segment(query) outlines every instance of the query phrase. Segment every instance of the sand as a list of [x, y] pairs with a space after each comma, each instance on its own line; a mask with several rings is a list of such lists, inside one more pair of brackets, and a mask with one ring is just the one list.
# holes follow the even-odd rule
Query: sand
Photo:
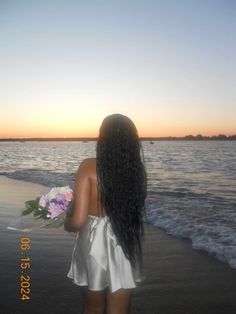
[[[26, 314], [30, 313], [51, 314], [82, 313], [82, 307], [83, 301], [80, 287], [74, 284], [66, 275], [69, 269], [73, 247], [75, 239], [62, 228], [58, 229], [34, 229], [29, 233], [9, 230], [5, 228], [19, 218], [25, 200], [33, 199], [50, 189], [41, 185], [7, 178], [0, 175], [0, 229], [1, 233], [0, 242], [1, 246], [0, 255], [1, 290], [0, 295], [0, 314]], [[173, 314], [177, 313], [196, 314], [236, 314], [236, 271], [224, 263], [217, 260], [205, 252], [192, 249], [190, 240], [184, 239], [179, 239], [167, 234], [161, 229], [145, 224], [146, 237], [143, 248], [144, 254], [143, 258], [145, 273], [147, 277], [145, 281], [138, 285], [133, 296], [131, 313], [150, 314]], [[30, 300], [20, 301], [20, 278], [21, 272], [20, 267], [21, 249], [19, 243], [22, 235], [28, 236], [31, 241], [31, 247], [29, 252], [31, 268], [27, 273], [31, 278], [31, 285]]]

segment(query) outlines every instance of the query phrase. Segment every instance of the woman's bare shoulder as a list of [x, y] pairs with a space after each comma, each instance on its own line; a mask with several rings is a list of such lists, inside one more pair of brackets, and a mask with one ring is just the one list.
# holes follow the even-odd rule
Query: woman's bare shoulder
[[92, 174], [95, 170], [96, 166], [96, 158], [86, 158], [82, 160], [79, 167], [85, 167], [88, 172], [88, 174]]
[[83, 162], [85, 164], [94, 164], [96, 162], [96, 158], [86, 158], [82, 160], [81, 163]]

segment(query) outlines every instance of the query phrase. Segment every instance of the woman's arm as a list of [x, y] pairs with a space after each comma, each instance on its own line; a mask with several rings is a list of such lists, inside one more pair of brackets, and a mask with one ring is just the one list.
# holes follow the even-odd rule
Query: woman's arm
[[83, 226], [87, 219], [89, 209], [90, 193], [90, 185], [88, 161], [89, 160], [85, 159], [80, 163], [80, 165], [77, 172], [75, 185], [74, 198], [74, 205], [71, 214], [66, 217], [64, 224], [64, 229], [69, 232], [76, 232]]

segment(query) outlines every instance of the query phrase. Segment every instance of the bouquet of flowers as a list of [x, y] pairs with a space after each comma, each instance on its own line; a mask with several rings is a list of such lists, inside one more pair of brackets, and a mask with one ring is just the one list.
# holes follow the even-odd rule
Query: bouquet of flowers
[[42, 219], [47, 221], [46, 224], [42, 225], [43, 227], [47, 226], [60, 227], [64, 222], [66, 216], [70, 216], [73, 207], [74, 199], [73, 190], [68, 186], [64, 186], [60, 187], [54, 187], [46, 194], [36, 198], [35, 200], [29, 200], [25, 202], [25, 208], [22, 212], [21, 216], [32, 214], [37, 219]]

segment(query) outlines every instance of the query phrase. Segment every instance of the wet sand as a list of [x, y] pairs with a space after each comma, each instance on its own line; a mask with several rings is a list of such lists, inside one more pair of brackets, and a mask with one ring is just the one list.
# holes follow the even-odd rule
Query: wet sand
[[[1, 289], [0, 294], [0, 313], [7, 314], [26, 314], [30, 313], [51, 314], [82, 313], [82, 307], [83, 301], [80, 287], [74, 284], [66, 275], [69, 269], [73, 247], [75, 239], [62, 229], [34, 229], [28, 233], [5, 229], [8, 225], [12, 224], [20, 215], [25, 200], [33, 199], [50, 189], [37, 184], [7, 178], [0, 175], [0, 228], [1, 234], [0, 241], [1, 245], [0, 256]], [[146, 237], [143, 248], [144, 254], [143, 258], [146, 280], [137, 286], [133, 296], [131, 313], [150, 314], [231, 314], [236, 314], [236, 270], [210, 256], [205, 252], [192, 249], [190, 240], [184, 239], [179, 239], [167, 234], [161, 229], [145, 224]], [[21, 273], [20, 264], [22, 255], [20, 245], [20, 238], [23, 234], [31, 239], [31, 249], [23, 255], [30, 258], [31, 269], [24, 271], [24, 275], [30, 275], [31, 287], [30, 300], [20, 301], [20, 277]]]

